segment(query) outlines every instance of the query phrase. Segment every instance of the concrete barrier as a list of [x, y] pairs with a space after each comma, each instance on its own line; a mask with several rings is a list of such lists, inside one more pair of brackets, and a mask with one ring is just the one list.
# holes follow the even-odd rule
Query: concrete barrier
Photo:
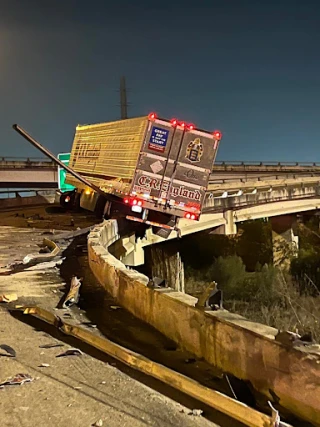
[[22, 197], [6, 198], [0, 199], [0, 209], [4, 209], [19, 208], [24, 206], [27, 207], [53, 203], [55, 197], [55, 193], [50, 193], [46, 194], [40, 194], [33, 196]]
[[320, 427], [320, 352], [286, 346], [274, 340], [277, 330], [273, 328], [252, 322], [242, 317], [225, 311], [217, 312], [205, 312], [195, 307], [197, 299], [189, 295], [174, 291], [168, 288], [154, 290], [146, 286], [149, 278], [133, 270], [128, 269], [118, 260], [108, 252], [108, 248], [118, 237], [117, 221], [111, 220], [98, 225], [89, 235], [88, 244], [89, 264], [95, 276], [108, 292], [114, 296], [120, 304], [136, 316], [153, 326], [182, 347], [222, 370], [244, 380], [250, 381], [254, 388], [272, 400], [270, 390], [277, 396], [282, 406], [297, 416], [309, 421]]

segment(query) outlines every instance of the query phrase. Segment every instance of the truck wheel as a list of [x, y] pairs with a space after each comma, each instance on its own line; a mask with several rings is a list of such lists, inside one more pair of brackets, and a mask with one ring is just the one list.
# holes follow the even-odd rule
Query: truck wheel
[[80, 201], [81, 199], [81, 193], [76, 192], [78, 193], [75, 194], [74, 203], [74, 207], [75, 211], [79, 212], [80, 211], [81, 211]]
[[99, 196], [95, 206], [94, 213], [97, 218], [102, 219], [103, 219], [104, 215], [104, 211], [105, 207], [107, 201], [105, 197], [101, 196]]

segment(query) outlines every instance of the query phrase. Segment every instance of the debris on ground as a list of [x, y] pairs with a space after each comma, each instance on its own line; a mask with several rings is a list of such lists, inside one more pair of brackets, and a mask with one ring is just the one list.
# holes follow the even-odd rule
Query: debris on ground
[[102, 419], [100, 419], [97, 421], [93, 424], [92, 423], [92, 427], [101, 427], [103, 426], [103, 422]]
[[73, 316], [69, 313], [64, 313], [63, 316], [65, 317], [69, 317], [70, 318]]
[[67, 350], [67, 351], [56, 356], [57, 357], [74, 356], [81, 356], [83, 353], [78, 349], [71, 349]]
[[52, 237], [52, 241], [57, 242], [57, 241], [66, 240], [72, 239], [88, 233], [94, 228], [94, 226], [90, 226], [82, 229], [78, 228], [75, 231], [67, 232], [60, 233], [53, 238]]
[[43, 235], [54, 235], [55, 234], [55, 230], [53, 228], [52, 230], [46, 231], [41, 234]]
[[81, 324], [88, 327], [96, 329], [97, 327], [97, 325], [90, 322], [82, 322]]
[[46, 363], [42, 363], [38, 366], [41, 368], [42, 367], [50, 367], [50, 364]]
[[11, 385], [22, 385], [27, 382], [31, 382], [35, 379], [34, 378], [27, 374], [19, 373], [13, 377], [8, 379], [0, 384], [0, 388], [4, 388], [4, 386]]
[[196, 361], [196, 359], [194, 358], [187, 358], [189, 359], [185, 359], [185, 363], [188, 364], [195, 363]]
[[39, 251], [40, 254], [45, 253], [49, 253], [51, 252], [50, 247], [49, 249], [46, 245], [45, 247], [41, 248]]
[[201, 416], [203, 412], [202, 410], [198, 409], [194, 409], [188, 414], [190, 415], [197, 416]]
[[0, 350], [1, 349], [5, 351], [5, 353], [0, 353], [0, 356], [15, 357], [16, 357], [16, 352], [13, 348], [8, 345], [4, 344], [1, 344], [0, 346]]
[[77, 304], [79, 300], [80, 294], [79, 296], [79, 291], [81, 286], [81, 282], [82, 278], [78, 279], [77, 276], [73, 276], [71, 280], [70, 290], [69, 291], [64, 302], [63, 303], [63, 308], [67, 308], [72, 306], [73, 304]]
[[186, 408], [184, 408], [179, 411], [182, 413], [186, 413], [187, 415], [196, 416], [201, 416], [203, 413], [203, 411], [199, 409], [196, 409], [190, 410]]
[[13, 294], [4, 294], [0, 295], [0, 302], [8, 303], [18, 300], [18, 298], [17, 294], [11, 293]]
[[121, 308], [122, 307], [113, 305], [109, 307], [114, 310], [121, 309]]
[[307, 333], [303, 335], [302, 336], [297, 333], [292, 332], [288, 331], [279, 331], [277, 335], [275, 336], [275, 340], [279, 342], [284, 345], [297, 347], [298, 346], [303, 346], [308, 347], [312, 345], [314, 341], [311, 333]]

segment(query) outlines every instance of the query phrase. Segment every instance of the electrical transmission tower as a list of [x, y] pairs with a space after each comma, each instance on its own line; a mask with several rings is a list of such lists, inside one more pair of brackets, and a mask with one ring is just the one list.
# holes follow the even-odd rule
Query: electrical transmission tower
[[127, 96], [126, 81], [124, 76], [122, 76], [120, 80], [120, 101], [121, 115], [121, 119], [126, 119], [128, 118], [127, 109], [128, 109]]

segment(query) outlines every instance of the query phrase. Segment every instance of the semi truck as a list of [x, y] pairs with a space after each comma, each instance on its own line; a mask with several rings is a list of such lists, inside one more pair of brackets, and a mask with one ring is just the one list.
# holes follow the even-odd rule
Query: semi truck
[[[221, 131], [210, 132], [200, 129], [195, 126], [176, 119], [171, 120], [160, 118], [153, 112], [146, 116], [102, 123], [77, 126], [70, 156], [69, 166], [60, 165], [67, 170], [66, 183], [75, 186], [74, 190], [61, 194], [60, 200], [61, 206], [80, 207], [94, 211], [106, 218], [119, 218], [142, 223], [164, 233], [178, 228], [179, 219], [184, 218], [193, 221], [199, 220], [210, 176], [221, 139]], [[15, 125], [14, 128], [26, 138], [26, 132]], [[58, 160], [52, 155], [53, 160]]]

